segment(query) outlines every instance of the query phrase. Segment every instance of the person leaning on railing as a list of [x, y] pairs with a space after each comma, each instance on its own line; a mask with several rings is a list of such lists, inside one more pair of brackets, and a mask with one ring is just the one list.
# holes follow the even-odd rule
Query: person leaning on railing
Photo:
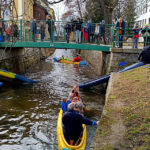
[[134, 34], [132, 41], [132, 48], [138, 48], [138, 45], [139, 33], [141, 29], [138, 24], [139, 23], [135, 23], [135, 24], [132, 30], [133, 30]]
[[143, 30], [142, 28], [141, 34], [143, 35], [144, 39], [144, 47], [150, 44], [150, 29], [149, 24], [145, 24], [145, 26]]
[[103, 37], [104, 44], [106, 45], [105, 34], [105, 21], [103, 19], [101, 23], [100, 22], [100, 26], [99, 33], [100, 39], [101, 41]]
[[48, 20], [47, 20], [46, 24], [48, 24], [48, 30], [51, 41], [53, 41], [53, 30], [54, 22], [51, 17], [52, 16], [48, 16]]
[[36, 19], [34, 19], [32, 23], [31, 30], [33, 35], [32, 38], [35, 43], [36, 40], [36, 36], [37, 28]]
[[0, 42], [4, 41], [3, 40], [3, 36], [4, 28], [4, 23], [1, 17], [0, 18], [0, 34], [1, 38]]
[[126, 25], [125, 21], [121, 18], [120, 17], [116, 24], [116, 28], [119, 33], [119, 48], [122, 48], [123, 46], [123, 37], [125, 33], [125, 29]]

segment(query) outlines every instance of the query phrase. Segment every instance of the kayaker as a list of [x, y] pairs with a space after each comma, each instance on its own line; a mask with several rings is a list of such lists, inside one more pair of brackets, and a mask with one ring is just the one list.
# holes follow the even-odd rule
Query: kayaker
[[63, 115], [62, 121], [63, 123], [63, 131], [65, 138], [69, 144], [75, 144], [81, 135], [83, 130], [82, 125], [82, 124], [91, 125], [95, 125], [99, 124], [99, 121], [95, 122], [97, 121], [92, 121], [86, 118], [74, 110], [77, 108], [75, 108], [75, 104], [74, 103], [70, 103], [68, 106], [68, 112], [65, 112]]
[[64, 55], [62, 55], [61, 60], [64, 60]]
[[80, 59], [79, 55], [76, 55], [76, 56], [73, 61], [74, 62], [80, 62], [81, 61], [81, 57]]
[[78, 86], [74, 86], [71, 94], [73, 100], [74, 97], [78, 97], [78, 100], [80, 100], [79, 87]]
[[79, 114], [84, 115], [83, 112], [83, 107], [84, 107], [82, 102], [80, 101], [79, 101], [75, 103], [75, 107], [74, 110], [79, 113]]
[[67, 55], [66, 60], [69, 61], [69, 57]]
[[58, 62], [62, 60], [64, 60], [64, 55], [62, 55], [59, 59], [58, 57]]

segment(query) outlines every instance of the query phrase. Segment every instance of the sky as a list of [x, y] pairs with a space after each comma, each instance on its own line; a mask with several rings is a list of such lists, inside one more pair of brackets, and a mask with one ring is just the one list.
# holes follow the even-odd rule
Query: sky
[[55, 19], [60, 21], [64, 12], [66, 12], [67, 7], [66, 9], [64, 2], [60, 2], [60, 3], [49, 6], [54, 9], [56, 17], [57, 18]]

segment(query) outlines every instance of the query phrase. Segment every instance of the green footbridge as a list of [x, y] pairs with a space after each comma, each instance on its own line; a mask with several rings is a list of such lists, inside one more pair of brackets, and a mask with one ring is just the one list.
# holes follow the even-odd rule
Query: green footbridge
[[72, 49], [87, 50], [101, 51], [105, 52], [109, 52], [110, 50], [110, 46], [106, 45], [102, 45], [90, 44], [83, 44], [71, 43], [55, 42], [54, 43], [50, 42], [31, 42], [27, 41], [29, 42], [14, 42], [16, 43], [12, 42], [0, 42], [0, 47], [3, 48], [13, 48], [11, 47], [20, 48], [49, 48], [64, 49]]

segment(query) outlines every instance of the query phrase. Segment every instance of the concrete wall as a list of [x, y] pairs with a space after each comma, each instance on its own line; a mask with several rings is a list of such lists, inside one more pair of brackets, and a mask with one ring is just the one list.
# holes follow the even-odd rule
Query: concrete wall
[[[110, 72], [114, 72], [119, 70], [125, 67], [138, 62], [138, 56], [141, 51], [140, 49], [125, 49], [111, 48], [111, 52], [109, 53], [102, 52], [100, 51], [95, 51], [83, 50], [82, 49], [81, 54], [85, 59], [94, 69], [96, 74], [102, 76], [100, 75], [109, 74]], [[126, 62], [126, 65], [124, 65], [121, 67], [119, 67], [119, 64], [122, 62]]]
[[89, 64], [93, 66], [94, 69], [96, 74], [99, 75], [104, 75], [106, 71], [106, 68], [108, 68], [110, 54], [109, 53], [105, 53], [100, 51], [95, 51], [83, 50], [82, 49], [81, 54]]
[[41, 60], [41, 59], [46, 58], [52, 54], [54, 53], [55, 49], [37, 48], [15, 48], [10, 49], [0, 49], [0, 69], [5, 69], [9, 71], [11, 71], [17, 73], [24, 73], [27, 68]]
[[[118, 71], [118, 70], [130, 65], [138, 62], [138, 56], [141, 51], [140, 49], [124, 49], [112, 48], [111, 51], [110, 60], [109, 67], [108, 67], [106, 72], [108, 73]], [[125, 65], [121, 67], [117, 66], [122, 62], [126, 62], [126, 65]]]

